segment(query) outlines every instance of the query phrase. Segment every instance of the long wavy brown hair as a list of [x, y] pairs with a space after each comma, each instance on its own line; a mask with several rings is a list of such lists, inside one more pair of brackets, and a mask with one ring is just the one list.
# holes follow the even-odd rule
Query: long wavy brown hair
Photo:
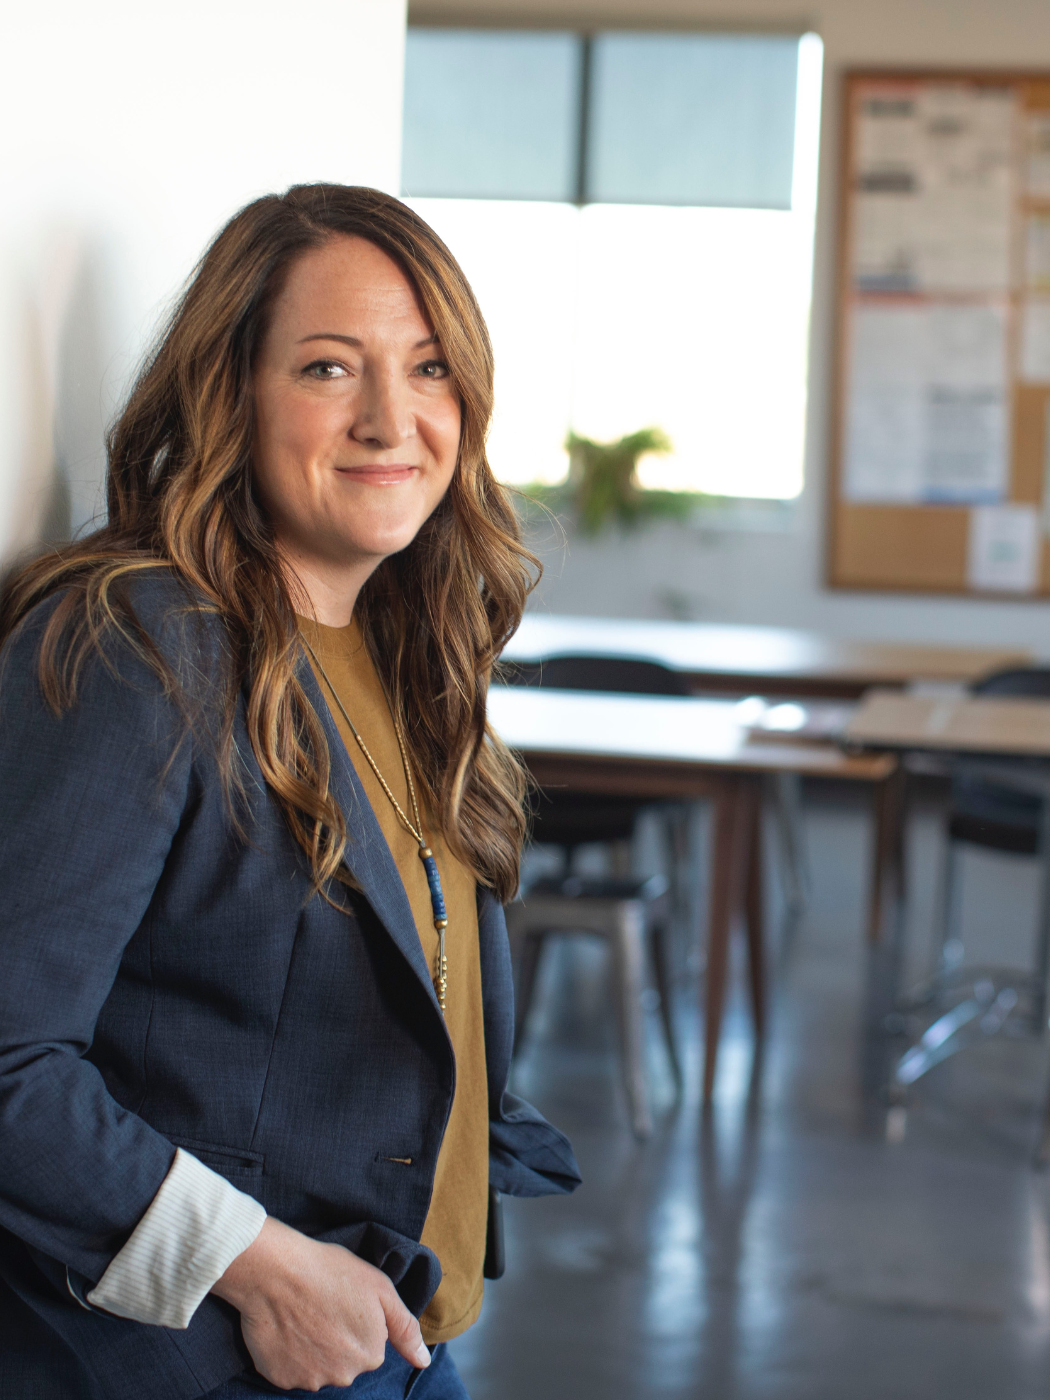
[[330, 790], [331, 759], [323, 728], [297, 674], [302, 659], [293, 597], [254, 487], [252, 367], [275, 299], [295, 258], [338, 235], [362, 236], [391, 256], [406, 272], [437, 335], [461, 404], [460, 458], [447, 494], [408, 548], [382, 562], [362, 591], [355, 611], [407, 742], [429, 808], [453, 851], [505, 902], [516, 891], [524, 823], [524, 777], [518, 762], [486, 724], [486, 697], [492, 665], [518, 624], [538, 566], [521, 542], [516, 515], [489, 468], [485, 445], [493, 398], [493, 358], [486, 326], [470, 286], [453, 256], [429, 226], [402, 202], [375, 190], [317, 183], [258, 199], [235, 215], [206, 250], [107, 438], [107, 524], [78, 541], [49, 551], [11, 576], [0, 601], [0, 642], [43, 600], [62, 591], [40, 643], [39, 672], [43, 695], [56, 713], [74, 704], [85, 662], [117, 631], [147, 660], [178, 700], [180, 683], [133, 613], [129, 584], [145, 570], [173, 571], [199, 607], [222, 617], [225, 656], [216, 739], [224, 786], [237, 790], [239, 762], [233, 735], [239, 692], [246, 688], [248, 738], [262, 772], [322, 890], [332, 878], [352, 884], [343, 861], [348, 841], [347, 823]]

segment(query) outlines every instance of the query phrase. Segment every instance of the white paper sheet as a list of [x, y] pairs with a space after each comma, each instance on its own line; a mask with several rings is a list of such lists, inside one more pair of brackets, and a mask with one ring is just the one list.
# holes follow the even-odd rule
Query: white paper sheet
[[867, 291], [1004, 292], [1010, 286], [1014, 98], [1010, 90], [928, 84], [863, 99], [857, 123], [857, 157], [852, 270], [856, 287]]
[[856, 307], [852, 318], [844, 481], [844, 498], [857, 502], [932, 503], [995, 503], [1004, 497], [1008, 472], [1007, 315], [1005, 306], [866, 304]]
[[1050, 298], [1029, 298], [1023, 303], [1021, 322], [1021, 380], [1030, 383], [1050, 383]]
[[986, 591], [1030, 593], [1035, 591], [1039, 580], [1042, 538], [1039, 511], [1035, 506], [1012, 504], [977, 507], [970, 512], [968, 579], [971, 588]]
[[1027, 193], [1034, 198], [1050, 198], [1050, 114], [1042, 112], [1028, 114], [1027, 123]]

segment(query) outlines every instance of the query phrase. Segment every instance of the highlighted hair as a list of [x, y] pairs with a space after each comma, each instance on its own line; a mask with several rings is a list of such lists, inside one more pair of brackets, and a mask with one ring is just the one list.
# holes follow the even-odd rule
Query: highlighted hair
[[462, 406], [460, 454], [449, 491], [408, 548], [384, 561], [364, 586], [357, 609], [367, 642], [409, 746], [428, 807], [452, 850], [505, 902], [517, 889], [526, 784], [519, 763], [486, 724], [486, 696], [493, 663], [520, 620], [537, 564], [522, 544], [514, 511], [490, 469], [484, 450], [493, 397], [493, 355], [482, 315], [461, 268], [435, 233], [403, 203], [376, 190], [308, 184], [254, 201], [233, 217], [207, 249], [108, 437], [107, 522], [100, 530], [29, 563], [8, 581], [0, 610], [0, 640], [39, 602], [64, 589], [42, 641], [39, 660], [41, 688], [56, 713], [75, 704], [78, 678], [89, 655], [102, 650], [112, 628], [121, 632], [179, 697], [180, 683], [134, 618], [125, 585], [142, 570], [170, 569], [202, 607], [222, 618], [227, 642], [218, 734], [219, 767], [228, 792], [238, 787], [234, 724], [239, 692], [246, 688], [248, 738], [262, 772], [321, 888], [333, 879], [353, 883], [344, 864], [348, 829], [330, 790], [331, 760], [323, 728], [297, 676], [300, 652], [294, 602], [252, 480], [251, 448], [254, 425], [251, 373], [273, 303], [295, 258], [341, 234], [365, 238], [396, 260], [412, 283], [439, 340]]

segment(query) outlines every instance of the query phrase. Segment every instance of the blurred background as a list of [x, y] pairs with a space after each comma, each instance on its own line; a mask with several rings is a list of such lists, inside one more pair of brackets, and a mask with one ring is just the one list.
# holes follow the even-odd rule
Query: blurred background
[[545, 1396], [752, 1400], [903, 1400], [934, 1395], [1026, 1400], [1050, 1388], [1050, 1192], [1045, 1174], [1050, 893], [1050, 14], [1042, 0], [824, 0], [804, 11], [788, 0], [417, 0], [342, 0], [323, 8], [223, 0], [160, 6], [54, 3], [4, 11], [0, 163], [0, 568], [101, 520], [105, 432], [151, 340], [210, 237], [248, 198], [314, 178], [375, 186], [404, 197], [446, 239], [473, 284], [493, 336], [498, 378], [489, 459], [514, 496], [544, 574], [493, 694], [492, 721], [529, 762], [538, 790], [522, 900], [510, 909], [521, 1009], [514, 1084], [572, 1134], [586, 1182], [573, 1199], [508, 1203], [508, 1271], [454, 1351], [474, 1400]]

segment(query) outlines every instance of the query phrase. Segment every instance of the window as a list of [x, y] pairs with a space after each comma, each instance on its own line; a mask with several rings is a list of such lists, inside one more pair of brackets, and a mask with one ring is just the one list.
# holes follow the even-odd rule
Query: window
[[407, 55], [403, 184], [406, 197], [449, 243], [473, 283], [492, 332], [497, 364], [496, 409], [489, 454], [498, 476], [516, 484], [564, 478], [566, 430], [605, 441], [646, 426], [662, 427], [675, 445], [672, 455], [641, 461], [638, 478], [647, 486], [734, 496], [790, 498], [801, 490], [822, 49], [818, 38], [617, 32], [586, 36], [557, 32], [410, 29]]
[[791, 197], [798, 38], [686, 34], [608, 33], [594, 38], [589, 87], [587, 198], [594, 202], [789, 208]]
[[577, 120], [581, 76], [577, 40], [569, 34], [409, 29], [406, 51], [403, 187], [414, 194], [501, 199], [570, 200], [576, 196]]

